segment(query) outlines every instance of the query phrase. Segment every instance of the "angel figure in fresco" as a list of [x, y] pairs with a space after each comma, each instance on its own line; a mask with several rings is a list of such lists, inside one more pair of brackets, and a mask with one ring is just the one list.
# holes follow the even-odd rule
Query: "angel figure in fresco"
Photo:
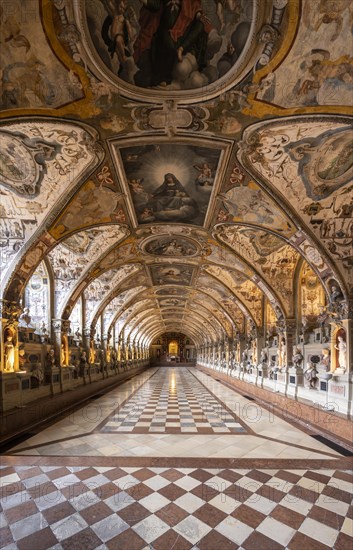
[[105, 7], [109, 15], [105, 19], [102, 28], [102, 37], [107, 46], [112, 58], [116, 54], [120, 63], [120, 69], [127, 59], [127, 57], [131, 57], [130, 45], [133, 40], [133, 29], [130, 20], [130, 16], [127, 8], [127, 4], [126, 0], [101, 0]]
[[225, 7], [231, 12], [236, 15], [236, 20], [231, 22], [234, 23], [238, 21], [241, 11], [241, 3], [237, 0], [214, 0], [216, 5], [216, 11], [217, 15], [220, 25], [220, 29], [221, 33], [225, 26]]
[[214, 179], [212, 175], [212, 170], [208, 163], [206, 162], [205, 162], [200, 165], [194, 165], [194, 167], [199, 173], [195, 180], [195, 184], [203, 187], [206, 186], [212, 186], [214, 181]]
[[[322, 25], [329, 25], [329, 29], [334, 23], [334, 31], [330, 39], [332, 43], [339, 37], [343, 26], [343, 18], [347, 9], [349, 12], [349, 20], [351, 27], [353, 23], [353, 5], [351, 0], [320, 0], [319, 6], [314, 6], [315, 14], [319, 13], [319, 17], [314, 26], [314, 30], [318, 31]], [[309, 28], [311, 28], [312, 13], [311, 10], [313, 6], [311, 2], [308, 2], [305, 7], [304, 12], [304, 21]]]

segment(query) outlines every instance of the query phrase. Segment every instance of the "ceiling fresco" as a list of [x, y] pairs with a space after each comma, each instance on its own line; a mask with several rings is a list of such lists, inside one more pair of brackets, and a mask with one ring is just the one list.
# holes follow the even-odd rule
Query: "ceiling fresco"
[[48, 47], [47, 39], [40, 15], [40, 2], [33, 2], [33, 0], [21, 0], [8, 5], [2, 5], [1, 29], [2, 35], [0, 55], [0, 61], [2, 69], [2, 93], [0, 97], [0, 109], [11, 110], [17, 108], [28, 108], [37, 109], [49, 107], [54, 109], [83, 97], [83, 92], [72, 81], [71, 76], [56, 56]]
[[156, 0], [85, 0], [27, 0], [1, 5], [0, 182], [0, 237], [1, 299], [25, 307], [26, 285], [39, 265], [47, 269], [52, 302], [52, 317], [70, 321], [77, 327], [80, 307], [84, 312], [82, 329], [95, 332], [127, 334], [134, 340], [149, 343], [164, 332], [185, 332], [198, 344], [231, 338], [295, 317], [297, 296], [315, 312], [328, 304], [334, 281], [347, 305], [353, 298], [353, 150], [351, 141], [353, 84], [352, 34], [353, 8], [348, 0], [211, 0], [167, 2]]
[[218, 171], [221, 153], [221, 148], [200, 147], [189, 144], [177, 144], [155, 143], [150, 145], [138, 145], [119, 149], [122, 164], [124, 169], [127, 186], [126, 192], [130, 195], [135, 217], [138, 224], [149, 224], [154, 222], [177, 223], [203, 226], [212, 192], [215, 186], [215, 178]]
[[[182, 92], [188, 97], [198, 97], [192, 90], [208, 89], [212, 92], [228, 81], [234, 84], [257, 63], [264, 65], [279, 47], [282, 29], [287, 25], [286, 1], [280, 0], [265, 3], [258, 0], [229, 0], [220, 2], [216, 0], [186, 0], [171, 5], [167, 2], [150, 0], [142, 5], [138, 0], [130, 0], [118, 3], [102, 0], [79, 1], [72, 7], [63, 0], [54, 3], [61, 17], [54, 26], [59, 39], [73, 59], [84, 61], [92, 71], [97, 68], [102, 79], [112, 85], [121, 85], [126, 93], [143, 97], [139, 89], [144, 88], [152, 99]], [[76, 44], [68, 35], [73, 24], [76, 28]]]
[[285, 61], [274, 74], [271, 88], [258, 91], [258, 97], [266, 101], [271, 95], [271, 102], [285, 108], [306, 106], [352, 105], [353, 89], [353, 60], [352, 51], [347, 50], [347, 43], [341, 39], [343, 36], [350, 37], [353, 18], [353, 8], [351, 0], [340, 0], [333, 2], [325, 0], [307, 0], [303, 2], [301, 22], [295, 42]]

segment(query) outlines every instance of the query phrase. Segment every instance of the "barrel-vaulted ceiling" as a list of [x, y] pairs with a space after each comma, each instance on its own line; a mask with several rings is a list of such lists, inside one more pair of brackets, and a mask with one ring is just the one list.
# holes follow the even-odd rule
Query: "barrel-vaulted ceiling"
[[347, 299], [352, 297], [353, 287], [353, 151], [351, 137], [353, 85], [352, 31], [353, 11], [351, 0], [176, 0], [172, 2], [143, 0], [17, 0], [1, 5], [1, 163], [1, 252], [2, 298], [18, 302], [30, 277], [44, 260], [54, 287], [53, 317], [68, 319], [79, 299], [85, 297], [84, 326], [90, 329], [101, 319], [107, 332], [115, 322], [126, 336], [146, 343], [166, 331], [182, 331], [199, 343], [215, 341], [256, 328], [261, 330], [268, 318], [294, 318], [296, 289], [301, 271], [311, 269], [328, 294], [334, 280]]

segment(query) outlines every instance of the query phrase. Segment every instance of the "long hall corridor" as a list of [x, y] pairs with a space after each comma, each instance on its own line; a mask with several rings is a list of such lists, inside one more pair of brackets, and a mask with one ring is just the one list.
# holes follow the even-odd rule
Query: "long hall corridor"
[[351, 542], [353, 508], [351, 504], [352, 482], [350, 459], [316, 439], [308, 430], [304, 431], [281, 417], [273, 410], [265, 408], [197, 369], [174, 366], [149, 369], [41, 431], [7, 451], [1, 462], [1, 549], [107, 549], [200, 550], [237, 549], [252, 550], [349, 548]]

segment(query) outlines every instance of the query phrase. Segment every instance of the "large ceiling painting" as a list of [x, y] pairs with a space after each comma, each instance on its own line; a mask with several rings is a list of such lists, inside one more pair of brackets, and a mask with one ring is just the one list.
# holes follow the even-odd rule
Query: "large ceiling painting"
[[161, 236], [161, 237], [148, 240], [143, 246], [145, 252], [153, 256], [169, 256], [173, 257], [180, 256], [195, 256], [199, 250], [199, 246], [193, 241], [189, 239], [171, 236]]
[[193, 273], [193, 269], [187, 266], [179, 264], [174, 264], [169, 266], [153, 266], [150, 268], [151, 270], [153, 281], [155, 285], [164, 285], [171, 284], [190, 285]]
[[182, 144], [173, 144], [161, 143], [138, 145], [120, 148], [120, 153], [125, 173], [125, 183], [127, 192], [131, 199], [136, 219], [138, 224], [146, 224], [158, 222], [168, 223], [172, 222], [202, 226], [204, 223], [212, 192], [216, 184], [216, 176], [220, 162], [221, 153], [223, 149]]
[[142, 4], [137, 0], [123, 0], [116, 2], [105, 0], [91, 0], [85, 3], [89, 39], [93, 45], [93, 49], [110, 73], [137, 87], [173, 90], [187, 90], [204, 87], [218, 80], [233, 68], [238, 72], [242, 65], [244, 56], [249, 49], [256, 21], [259, 17], [258, 2], [251, 0], [230, 0], [222, 1], [198, 0], [168, 1], [148, 0]]

